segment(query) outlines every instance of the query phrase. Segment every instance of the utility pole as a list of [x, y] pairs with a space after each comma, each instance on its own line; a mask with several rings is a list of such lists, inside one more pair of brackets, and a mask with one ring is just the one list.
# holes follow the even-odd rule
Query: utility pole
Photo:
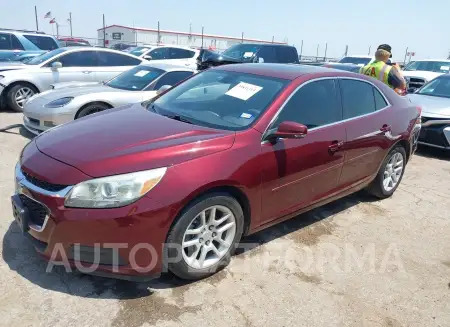
[[406, 61], [408, 50], [408, 46], [405, 51], [404, 62], [405, 66], [406, 65]]
[[326, 42], [325, 49], [324, 61], [326, 61], [327, 55], [327, 44]]
[[369, 46], [368, 56], [369, 55], [370, 55], [371, 50], [371, 46]]
[[106, 48], [106, 29], [105, 20], [105, 16], [103, 13], [103, 47]]
[[36, 27], [36, 31], [39, 31], [38, 19], [37, 10], [37, 6], [34, 7], [35, 11], [35, 19]]
[[56, 26], [56, 32], [58, 38], [59, 36], [59, 26], [58, 22], [55, 22]]
[[320, 45], [318, 43], [316, 53], [316, 62], [318, 58], [319, 49]]
[[157, 44], [158, 46], [161, 40], [160, 33], [160, 23], [158, 20], [157, 35]]
[[70, 30], [70, 36], [73, 37], [72, 26], [72, 16], [70, 11], [69, 16]]
[[348, 45], [346, 45], [345, 53], [344, 56], [347, 56], [348, 54]]
[[241, 43], [245, 42], [244, 41], [244, 32], [242, 32], [241, 39]]
[[274, 43], [274, 35], [272, 38], [272, 43]]
[[302, 55], [303, 43], [303, 39], [301, 42], [301, 47], [300, 51], [299, 60], [301, 60]]
[[201, 41], [202, 39], [202, 44], [201, 48], [203, 48], [204, 44], [204, 28], [202, 25], [202, 37]]

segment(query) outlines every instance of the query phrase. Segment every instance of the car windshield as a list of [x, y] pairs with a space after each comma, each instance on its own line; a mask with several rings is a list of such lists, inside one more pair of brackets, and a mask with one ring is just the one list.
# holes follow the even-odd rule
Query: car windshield
[[231, 47], [226, 50], [222, 53], [225, 56], [237, 59], [247, 59], [252, 58], [261, 47], [260, 45], [244, 44], [239, 44]]
[[450, 67], [450, 61], [414, 61], [416, 62], [412, 62], [405, 66], [404, 70], [407, 71], [425, 71], [441, 73], [449, 73]]
[[364, 64], [364, 65], [368, 64], [371, 60], [373, 58], [357, 57], [344, 57], [338, 62], [341, 63], [345, 63], [360, 64]]
[[450, 98], [450, 76], [446, 75], [445, 76], [439, 77], [434, 79], [428, 83], [423, 86], [420, 90], [418, 90], [416, 94], [426, 95], [440, 97]]
[[53, 50], [34, 57], [31, 59], [27, 61], [24, 61], [25, 64], [30, 65], [37, 65], [42, 63], [68, 50], [63, 48], [59, 48], [54, 50]]
[[134, 55], [139, 57], [140, 56], [146, 52], [146, 51], [151, 49], [151, 47], [136, 47], [131, 50], [129, 51], [128, 52]]
[[359, 72], [360, 66], [346, 65], [330, 65], [327, 67], [331, 68], [341, 70], [352, 72]]
[[289, 81], [281, 79], [242, 73], [217, 70], [201, 72], [175, 87], [148, 105], [148, 109], [157, 113], [202, 126], [227, 130], [242, 130], [247, 128], [263, 113]]
[[163, 70], [143, 65], [139, 65], [117, 76], [105, 84], [114, 88], [132, 91], [138, 91], [142, 90], [157, 78], [166, 72]]

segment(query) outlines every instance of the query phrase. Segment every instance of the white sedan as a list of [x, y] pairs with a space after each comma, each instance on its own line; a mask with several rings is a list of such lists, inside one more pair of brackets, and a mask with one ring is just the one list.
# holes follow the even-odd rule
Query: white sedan
[[51, 84], [62, 82], [97, 82], [106, 81], [127, 70], [134, 66], [141, 64], [144, 60], [128, 53], [108, 49], [88, 47], [69, 47], [65, 48], [59, 48], [36, 57], [26, 62], [26, 68], [0, 72], [0, 107], [4, 104], [14, 111], [21, 112], [26, 101], [33, 95], [50, 89]]
[[199, 50], [180, 46], [171, 45], [169, 46], [139, 46], [129, 50], [128, 53], [135, 55], [143, 59], [148, 60], [154, 61], [160, 63], [164, 63], [176, 65], [183, 65], [192, 69], [197, 69], [197, 63], [196, 61], [198, 57], [200, 52]]

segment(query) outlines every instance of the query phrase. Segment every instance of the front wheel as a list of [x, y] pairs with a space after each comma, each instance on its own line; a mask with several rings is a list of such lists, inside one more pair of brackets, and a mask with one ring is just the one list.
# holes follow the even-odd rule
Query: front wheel
[[234, 198], [226, 194], [216, 193], [201, 198], [188, 206], [184, 212], [171, 229], [166, 243], [168, 268], [172, 272], [179, 277], [184, 279], [195, 280], [207, 277], [217, 272], [228, 265], [231, 256], [234, 252], [243, 232], [244, 218], [242, 208]]
[[106, 110], [111, 108], [107, 105], [102, 103], [94, 103], [87, 105], [83, 108], [80, 111], [77, 116], [77, 118], [81, 118], [92, 114]]
[[405, 149], [401, 146], [395, 146], [389, 153], [385, 159], [375, 179], [369, 186], [367, 190], [371, 194], [381, 199], [390, 197], [395, 191], [399, 185], [402, 179], [404, 172], [406, 164], [406, 154]]
[[6, 103], [8, 107], [14, 111], [19, 112], [23, 112], [24, 105], [34, 94], [38, 93], [37, 89], [30, 85], [24, 83], [18, 83], [9, 89], [6, 95]]

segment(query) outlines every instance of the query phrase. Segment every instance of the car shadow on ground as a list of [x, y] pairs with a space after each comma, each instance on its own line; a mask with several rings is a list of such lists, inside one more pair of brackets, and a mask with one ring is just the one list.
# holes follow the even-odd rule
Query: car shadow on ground
[[21, 124], [14, 124], [16, 125], [5, 126], [1, 126], [0, 129], [0, 133], [20, 135], [30, 140], [34, 138], [37, 135], [35, 135], [30, 132]]
[[[49, 267], [46, 261], [37, 254], [32, 244], [23, 235], [16, 223], [12, 221], [3, 239], [3, 249], [2, 253], [3, 259], [11, 269], [29, 281], [45, 289], [70, 294], [76, 296], [103, 299], [117, 299], [122, 300], [135, 299], [149, 296], [153, 294], [154, 290], [187, 286], [191, 282], [181, 280], [170, 274], [165, 274], [158, 279], [148, 282], [131, 282], [82, 274], [77, 272], [66, 272], [63, 266], [54, 266], [50, 272], [45, 271]], [[236, 255], [241, 255], [273, 240], [295, 232], [315, 223], [325, 220], [338, 213], [363, 202], [372, 202], [375, 198], [360, 192], [311, 211], [247, 237], [242, 240], [243, 247], [239, 247]]]
[[423, 157], [441, 160], [448, 161], [450, 160], [450, 151], [448, 150], [425, 146], [420, 146], [420, 144], [415, 154]]

